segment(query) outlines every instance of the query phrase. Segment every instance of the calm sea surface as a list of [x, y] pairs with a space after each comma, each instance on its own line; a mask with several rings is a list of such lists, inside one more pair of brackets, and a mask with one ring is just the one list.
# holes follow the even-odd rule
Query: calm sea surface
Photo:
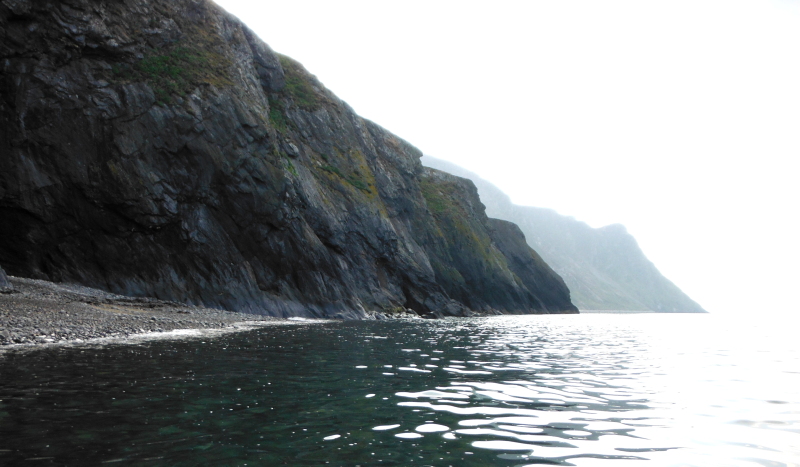
[[88, 345], [0, 353], [0, 465], [99, 465], [105, 463], [144, 465], [354, 465], [517, 466], [547, 464], [589, 466], [800, 466], [800, 340], [797, 329], [777, 322], [732, 320], [710, 315], [640, 315], [525, 316], [432, 321], [374, 322], [294, 322], [236, 334], [124, 345]]

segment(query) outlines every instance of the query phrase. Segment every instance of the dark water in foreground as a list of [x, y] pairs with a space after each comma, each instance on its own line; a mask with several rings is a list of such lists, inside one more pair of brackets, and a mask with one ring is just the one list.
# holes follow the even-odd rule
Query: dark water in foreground
[[793, 330], [786, 326], [728, 320], [708, 315], [648, 315], [536, 316], [405, 322], [292, 323], [226, 336], [125, 345], [69, 347], [0, 354], [0, 465], [97, 465], [110, 462], [125, 465], [359, 465], [514, 466], [547, 464], [613, 467], [621, 465], [772, 466], [800, 465], [800, 354]]

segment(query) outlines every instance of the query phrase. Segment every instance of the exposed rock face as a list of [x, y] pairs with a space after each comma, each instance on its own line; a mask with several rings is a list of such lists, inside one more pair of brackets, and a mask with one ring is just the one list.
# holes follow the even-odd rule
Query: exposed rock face
[[[569, 296], [569, 291], [563, 281], [527, 244], [524, 236], [517, 226], [505, 221], [487, 218], [476, 188], [472, 181], [427, 167], [423, 173], [422, 190], [435, 222], [434, 227], [423, 242], [430, 257], [437, 281], [450, 296], [467, 305], [470, 309], [490, 312], [497, 309], [509, 312], [526, 313], [533, 302], [539, 310], [577, 310], [563, 298]], [[464, 255], [465, 250], [472, 254]]]
[[513, 205], [506, 194], [498, 188], [475, 174], [453, 164], [426, 155], [422, 160], [425, 165], [450, 172], [470, 179], [475, 183], [489, 215], [516, 223], [525, 235], [529, 243], [564, 280], [569, 287], [573, 302], [582, 310], [626, 310], [668, 312], [706, 312], [702, 308], [659, 272], [657, 268], [647, 259], [635, 240], [622, 225], [617, 224], [595, 229], [570, 217], [563, 216], [550, 209]]
[[0, 267], [0, 293], [10, 293], [14, 291], [14, 287], [10, 282], [4, 270]]
[[[500, 282], [494, 296], [483, 296], [484, 291], [464, 289], [452, 298], [450, 282], [441, 283], [435, 264], [455, 252], [454, 239], [474, 232], [443, 232], [432, 216], [420, 185], [423, 173], [418, 150], [380, 127], [361, 118], [293, 60], [275, 54], [240, 22], [207, 0], [65, 0], [0, 0], [0, 261], [13, 275], [82, 284], [126, 295], [143, 296], [270, 315], [363, 317], [367, 310], [389, 311], [407, 308], [428, 316], [465, 315], [469, 308], [507, 312], [572, 312], [567, 289], [521, 276], [517, 266], [509, 267], [519, 280]], [[457, 252], [463, 259], [483, 253], [466, 249]], [[482, 209], [474, 212], [489, 226]], [[434, 242], [445, 235], [452, 243]]]

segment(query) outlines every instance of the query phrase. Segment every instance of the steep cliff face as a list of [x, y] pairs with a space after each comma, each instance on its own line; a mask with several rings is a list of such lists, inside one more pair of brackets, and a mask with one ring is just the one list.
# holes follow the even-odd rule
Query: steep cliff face
[[561, 215], [550, 209], [514, 205], [506, 194], [495, 186], [461, 167], [426, 155], [422, 160], [425, 165], [450, 172], [469, 179], [475, 183], [489, 215], [518, 224], [530, 244], [563, 279], [570, 288], [572, 301], [582, 310], [626, 310], [668, 312], [704, 312], [706, 311], [660, 273], [653, 263], [647, 259], [635, 240], [622, 225], [612, 225], [597, 229], [575, 219]]
[[509, 312], [524, 313], [535, 303], [538, 310], [577, 310], [565, 297], [569, 297], [569, 291], [563, 281], [527, 244], [524, 236], [517, 226], [508, 222], [488, 218], [475, 186], [471, 181], [441, 171], [426, 168], [422, 178], [422, 191], [435, 222], [434, 228], [427, 231], [428, 238], [420, 239], [430, 257], [437, 281], [450, 296], [467, 305], [470, 309], [490, 312], [497, 309]]
[[[439, 281], [433, 260], [447, 255], [426, 242], [440, 235], [421, 188], [423, 171], [418, 150], [375, 124], [360, 118], [298, 63], [274, 53], [237, 20], [206, 0], [66, 0], [0, 0], [0, 263], [13, 275], [85, 284], [118, 293], [145, 296], [272, 315], [364, 317], [367, 310], [389, 311], [408, 307], [425, 316], [464, 315], [472, 302], [480, 310], [546, 312], [573, 311], [566, 289], [530, 288], [514, 302], [497, 301], [467, 290], [454, 300]], [[466, 258], [481, 252], [464, 250], [459, 253]]]

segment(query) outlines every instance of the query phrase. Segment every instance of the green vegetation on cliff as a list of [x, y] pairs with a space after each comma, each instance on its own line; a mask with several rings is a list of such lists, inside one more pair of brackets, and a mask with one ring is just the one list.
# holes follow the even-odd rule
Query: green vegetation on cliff
[[148, 83], [153, 90], [157, 101], [162, 104], [170, 104], [174, 95], [184, 96], [189, 93], [197, 86], [203, 84], [210, 84], [220, 87], [232, 84], [223, 71], [227, 61], [218, 54], [204, 50], [198, 50], [193, 47], [185, 47], [181, 46], [163, 50], [153, 50], [152, 54], [131, 65], [124, 63], [116, 64], [111, 68], [116, 78], [126, 81], [143, 81]]
[[[374, 184], [374, 177], [366, 164], [359, 164], [361, 171], [358, 167], [351, 170], [350, 174], [346, 174], [338, 167], [329, 163], [327, 163], [319, 166], [320, 169], [326, 172], [337, 176], [352, 186], [368, 194], [372, 194], [373, 192], [370, 186]], [[367, 177], [371, 181], [365, 181], [362, 172], [363, 171], [367, 172]], [[341, 154], [336, 158], [340, 161], [344, 158]], [[329, 156], [324, 156], [324, 160], [330, 160]]]
[[420, 187], [427, 204], [433, 215], [440, 233], [445, 237], [450, 236], [452, 241], [459, 243], [461, 248], [466, 248], [479, 255], [485, 261], [490, 262], [494, 259], [491, 244], [491, 240], [481, 224], [473, 225], [477, 220], [470, 206], [466, 205], [467, 194], [464, 187], [453, 176], [451, 181], [429, 176], [422, 179]]
[[321, 100], [314, 88], [312, 84], [312, 76], [308, 72], [300, 63], [289, 57], [281, 54], [277, 54], [285, 74], [286, 84], [285, 91], [294, 101], [299, 107], [308, 110], [316, 110], [321, 104]]
[[[219, 88], [233, 86], [233, 81], [229, 73], [233, 62], [229, 57], [219, 52], [224, 42], [215, 28], [208, 24], [198, 24], [186, 21], [182, 26], [182, 39], [146, 48], [142, 59], [132, 62], [122, 61], [112, 64], [112, 79], [119, 82], [147, 82], [153, 90], [158, 103], [164, 105], [172, 103], [174, 96], [184, 96], [200, 85], [212, 85]], [[158, 27], [158, 21], [153, 16], [145, 26], [149, 28]]]
[[274, 128], [281, 133], [286, 133], [288, 130], [288, 124], [284, 112], [283, 103], [274, 97], [270, 96], [268, 100], [270, 109], [269, 112], [269, 121], [273, 128]]

